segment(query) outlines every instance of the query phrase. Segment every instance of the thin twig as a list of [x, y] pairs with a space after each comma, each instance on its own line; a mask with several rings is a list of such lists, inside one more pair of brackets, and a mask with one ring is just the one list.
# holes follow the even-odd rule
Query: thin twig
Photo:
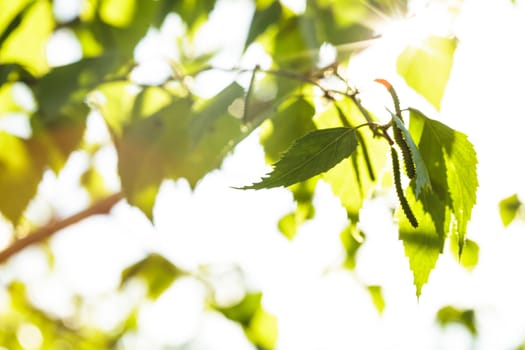
[[58, 221], [53, 222], [49, 224], [39, 228], [25, 236], [12, 242], [9, 246], [0, 252], [0, 263], [4, 263], [7, 259], [31, 245], [39, 243], [50, 237], [57, 232], [65, 228], [81, 221], [91, 216], [99, 214], [107, 214], [111, 210], [113, 206], [123, 198], [121, 193], [115, 193], [95, 203], [91, 206], [73, 215]]

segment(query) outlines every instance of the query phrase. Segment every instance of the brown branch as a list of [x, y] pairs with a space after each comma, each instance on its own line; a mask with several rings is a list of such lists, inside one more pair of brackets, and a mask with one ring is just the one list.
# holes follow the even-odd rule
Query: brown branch
[[61, 220], [55, 221], [37, 229], [25, 236], [12, 242], [9, 246], [0, 252], [0, 263], [4, 263], [7, 259], [31, 245], [36, 244], [50, 237], [57, 232], [65, 228], [81, 221], [93, 215], [102, 214], [107, 214], [116, 203], [122, 199], [122, 193], [115, 193], [95, 203], [91, 206], [79, 212]]

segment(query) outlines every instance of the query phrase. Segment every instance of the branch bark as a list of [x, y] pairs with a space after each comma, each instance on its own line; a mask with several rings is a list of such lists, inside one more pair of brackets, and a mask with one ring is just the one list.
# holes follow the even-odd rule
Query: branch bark
[[81, 221], [91, 216], [99, 214], [107, 214], [117, 202], [119, 202], [123, 197], [121, 193], [116, 193], [100, 200], [89, 207], [77, 213], [58, 221], [53, 222], [45, 226], [39, 228], [25, 236], [12, 242], [9, 246], [0, 252], [0, 264], [5, 262], [12, 256], [31, 245], [39, 243], [47, 239], [57, 232], [65, 228]]

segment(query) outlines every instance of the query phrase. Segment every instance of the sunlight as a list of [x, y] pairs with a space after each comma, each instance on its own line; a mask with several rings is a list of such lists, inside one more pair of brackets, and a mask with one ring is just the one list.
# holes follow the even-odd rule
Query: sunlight
[[[108, 217], [97, 217], [51, 239], [49, 246], [54, 255], [53, 271], [58, 277], [40, 282], [49, 271], [43, 250], [13, 261], [2, 282], [17, 278], [26, 283], [34, 280], [31, 292], [36, 306], [47, 305], [59, 316], [73, 309], [70, 293], [95, 303], [86, 319], [108, 333], [142, 290], [132, 285], [121, 291], [127, 299], [121, 300], [109, 292], [117, 288], [123, 266], [150, 252], [159, 252], [191, 274], [208, 265], [237, 266], [246, 276], [219, 274], [214, 302], [221, 307], [239, 300], [246, 290], [262, 291], [264, 309], [279, 318], [278, 349], [343, 349], [350, 342], [357, 348], [377, 349], [392, 348], [412, 349], [468, 346], [470, 339], [461, 327], [444, 332], [433, 323], [437, 308], [451, 301], [460, 306], [481, 305], [478, 315], [483, 332], [478, 343], [512, 346], [501, 342], [521, 340], [525, 285], [515, 267], [525, 265], [523, 226], [513, 226], [502, 236], [496, 202], [507, 192], [518, 191], [521, 200], [525, 200], [524, 169], [516, 158], [523, 141], [518, 116], [524, 114], [519, 86], [507, 87], [525, 79], [524, 55], [515, 45], [525, 34], [523, 19], [500, 12], [493, 4], [481, 12], [479, 2], [466, 2], [467, 15], [458, 16], [458, 0], [429, 1], [410, 1], [408, 17], [388, 16], [374, 7], [377, 23], [369, 23], [378, 39], [335, 46], [325, 42], [319, 49], [319, 68], [342, 60], [338, 54], [345, 49], [374, 44], [354, 56], [337, 82], [359, 88], [360, 101], [382, 124], [391, 121], [392, 97], [376, 78], [389, 80], [401, 97], [401, 108], [424, 105], [396, 71], [397, 55], [408, 46], [420, 48], [429, 36], [459, 37], [462, 46], [455, 52], [454, 68], [437, 118], [466, 133], [476, 147], [479, 158], [480, 185], [477, 204], [469, 230], [483, 249], [479, 265], [472, 274], [463, 270], [446, 250], [417, 303], [414, 297], [413, 276], [391, 212], [398, 202], [393, 192], [386, 199], [378, 195], [366, 202], [359, 215], [359, 230], [363, 232], [357, 265], [352, 273], [340, 267], [346, 256], [339, 234], [348, 224], [347, 213], [327, 183], [320, 182], [315, 193], [315, 219], [302, 224], [294, 240], [288, 240], [278, 231], [277, 221], [296, 206], [291, 194], [283, 189], [255, 192], [232, 189], [270, 171], [256, 131], [239, 144], [217, 169], [209, 174], [192, 190], [186, 180], [163, 181], [154, 209], [155, 226], [122, 200]], [[133, 52], [137, 64], [130, 77], [134, 83], [157, 85], [174, 76], [171, 64], [183, 56], [218, 51], [212, 66], [272, 69], [274, 62], [262, 43], [252, 43], [245, 52], [238, 35], [249, 28], [252, 1], [220, 1], [219, 9], [195, 36], [197, 52], [184, 52], [186, 30], [179, 15], [169, 14], [160, 29], [151, 29]], [[253, 349], [240, 326], [210, 309], [206, 286], [189, 276], [177, 280], [157, 301], [147, 301], [136, 315], [137, 331], [126, 334], [121, 342], [126, 349], [160, 348], [161, 343], [193, 349]], [[88, 195], [74, 181], [88, 165], [87, 152], [74, 152], [59, 177], [47, 171], [37, 197], [25, 215], [33, 224], [38, 222], [35, 212], [47, 221], [55, 211], [62, 217], [87, 205]], [[93, 162], [109, 189], [119, 192], [118, 154], [102, 115], [94, 110], [88, 117], [84, 143], [104, 145], [89, 162]], [[246, 89], [252, 74], [203, 69], [196, 77], [187, 77], [193, 93], [202, 97], [212, 97], [233, 80]], [[46, 46], [52, 67], [77, 61], [81, 56], [80, 45], [69, 28], [57, 30]], [[16, 330], [17, 341], [27, 349], [39, 349], [46, 340], [46, 333], [28, 321]], [[0, 129], [27, 139], [31, 134], [31, 118], [14, 113], [0, 120]], [[13, 88], [17, 105], [34, 113], [38, 107], [28, 86], [18, 83]], [[273, 79], [262, 80], [251, 94], [264, 101], [278, 98], [278, 86]], [[376, 311], [366, 287], [381, 286], [387, 305], [383, 314]], [[106, 96], [99, 90], [90, 94], [85, 103], [103, 111], [107, 106]], [[242, 95], [229, 104], [228, 113], [242, 119], [245, 99]], [[305, 13], [307, 0], [280, 0], [295, 13]], [[0, 247], [8, 244], [13, 227], [0, 220]], [[0, 288], [0, 312], [9, 306], [7, 293]], [[143, 87], [131, 84], [125, 94], [134, 97]], [[487, 26], [485, 19], [497, 12], [496, 25]], [[487, 51], [488, 39], [503, 38]], [[512, 327], [498, 328], [493, 325], [511, 320]], [[65, 11], [62, 20], [72, 17]], [[257, 80], [266, 74], [258, 71]], [[320, 83], [333, 84], [327, 78]]]
[[447, 37], [452, 35], [457, 8], [457, 5], [445, 3], [428, 4], [420, 7], [412, 6], [409, 16], [402, 18], [386, 18], [373, 26], [382, 43], [393, 50], [398, 51], [409, 45], [412, 46], [420, 46], [425, 39], [432, 35], [443, 36]]

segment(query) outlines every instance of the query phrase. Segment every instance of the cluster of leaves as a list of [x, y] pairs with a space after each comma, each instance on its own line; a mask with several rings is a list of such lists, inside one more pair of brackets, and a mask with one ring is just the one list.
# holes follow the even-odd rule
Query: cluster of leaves
[[[296, 140], [275, 165], [273, 171], [260, 182], [244, 188], [257, 189], [291, 185], [321, 174], [323, 178], [332, 185], [335, 194], [352, 202], [361, 198], [361, 203], [369, 194], [370, 187], [375, 183], [374, 169], [381, 169], [385, 159], [384, 155], [370, 156], [369, 147], [380, 148], [371, 142], [377, 143], [382, 141], [373, 139], [374, 131], [381, 130], [380, 136], [390, 142], [392, 154], [394, 180], [404, 215], [399, 216], [399, 235], [404, 244], [413, 272], [418, 296], [444, 246], [445, 238], [450, 235], [454, 236], [458, 254], [461, 256], [465, 242], [466, 227], [476, 200], [477, 177], [474, 170], [477, 163], [475, 151], [465, 135], [452, 129], [441, 123], [425, 116], [417, 110], [410, 109], [410, 131], [406, 129], [400, 116], [392, 114], [392, 121], [386, 125], [365, 123], [360, 125], [370, 127], [369, 144], [365, 142], [359, 127], [341, 126], [315, 130]], [[394, 143], [403, 148], [406, 165], [416, 167], [410, 183], [405, 192], [402, 187], [397, 153], [393, 147]], [[342, 185], [341, 181], [353, 172], [346, 169], [340, 176], [330, 177], [331, 172], [348, 162], [348, 157], [357, 177]], [[344, 190], [344, 186], [362, 186], [361, 180], [368, 175], [368, 187], [358, 196], [349, 196]], [[393, 137], [404, 142], [394, 142], [386, 132], [391, 127], [403, 136]], [[360, 206], [348, 208], [349, 218], [357, 219]], [[360, 156], [365, 166], [356, 166], [356, 161]], [[335, 114], [339, 117], [346, 118], [339, 108]], [[361, 154], [356, 153], [357, 145], [361, 146]], [[360, 171], [365, 172], [372, 170], [361, 178]], [[349, 125], [350, 121], [344, 121], [342, 125]], [[396, 97], [393, 102], [398, 105]]]
[[[187, 53], [197, 32], [215, 6], [215, 0], [193, 1], [86, 0], [78, 16], [62, 22], [53, 16], [52, 2], [26, 0], [4, 3], [0, 17], [0, 116], [17, 114], [25, 116], [31, 127], [29, 136], [0, 131], [0, 212], [17, 227], [45, 172], [50, 170], [58, 174], [74, 150], [96, 153], [97, 148], [82, 143], [88, 114], [94, 110], [101, 113], [109, 129], [118, 158], [118, 172], [124, 197], [152, 220], [154, 203], [161, 183], [166, 179], [185, 179], [194, 187], [206, 174], [220, 166], [225, 156], [245, 137], [260, 125], [261, 140], [268, 162], [276, 164], [273, 172], [259, 183], [245, 187], [254, 189], [287, 186], [293, 193], [298, 208], [280, 219], [279, 228], [290, 240], [297, 233], [299, 225], [315, 216], [312, 200], [318, 180], [328, 183], [348, 214], [349, 224], [340, 237], [347, 252], [346, 266], [354, 268], [358, 249], [365, 235], [358, 230], [360, 209], [379, 184], [390, 153], [393, 161], [394, 182], [402, 209], [398, 211], [399, 233], [412, 269], [418, 297], [443, 248], [447, 237], [453, 237], [452, 245], [459, 256], [476, 251], [475, 243], [466, 239], [467, 224], [476, 200], [476, 154], [466, 136], [412, 108], [401, 110], [398, 96], [388, 82], [380, 80], [392, 95], [394, 108], [390, 123], [381, 125], [359, 100], [359, 92], [342, 73], [349, 58], [360, 42], [374, 37], [373, 29], [365, 24], [379, 20], [378, 15], [403, 14], [407, 9], [404, 1], [321, 0], [307, 1], [304, 12], [295, 13], [277, 0], [257, 0], [244, 46], [261, 45], [272, 58], [271, 67], [230, 68], [231, 73], [252, 73], [249, 86], [241, 85], [242, 79], [230, 82], [215, 96], [205, 99], [194, 93], [191, 78], [206, 70], [212, 70], [209, 53], [197, 56]], [[438, 110], [451, 69], [456, 43], [453, 38], [430, 37], [418, 46], [409, 46], [398, 56], [397, 69], [406, 83]], [[137, 64], [133, 59], [133, 49], [150, 28], [159, 26], [170, 12], [178, 15], [186, 27], [186, 39], [178, 43], [179, 59], [168, 62], [173, 68], [172, 75], [158, 85], [141, 86], [131, 80], [130, 73]], [[274, 321], [261, 307], [259, 294], [248, 294], [238, 306], [215, 308], [242, 325], [248, 337], [262, 348], [273, 348], [274, 336], [258, 333]], [[137, 275], [149, 280], [149, 297], [156, 298], [183, 273], [162, 257], [153, 255], [123, 271], [123, 282]], [[68, 30], [75, 36], [82, 49], [82, 56], [77, 62], [50, 68], [45, 55], [46, 41], [58, 30]], [[322, 44], [332, 44], [336, 51], [335, 61], [325, 67], [319, 66], [319, 52]], [[367, 286], [380, 312], [384, 306], [378, 286]], [[97, 174], [90, 168], [80, 180], [85, 185], [97, 183]], [[35, 103], [21, 103], [16, 96], [20, 88], [30, 93]], [[401, 176], [397, 149], [401, 150], [408, 179]], [[325, 82], [335, 79], [346, 88], [340, 91]]]
[[[123, 345], [121, 340], [125, 334], [138, 331], [138, 320], [143, 302], [140, 298], [137, 303], [127, 307], [126, 311], [119, 317], [119, 321], [112, 331], [104, 331], [93, 326], [86, 325], [81, 316], [89, 309], [91, 305], [85, 305], [82, 298], [75, 296], [74, 305], [76, 312], [65, 318], [61, 318], [34, 305], [31, 294], [21, 281], [13, 281], [6, 287], [5, 301], [9, 306], [0, 311], [3, 322], [0, 331], [0, 344], [14, 350], [31, 348], [54, 349], [60, 348], [91, 349], [121, 349]], [[183, 270], [159, 254], [152, 253], [122, 271], [119, 292], [124, 292], [129, 284], [138, 282], [144, 285], [145, 298], [151, 301], [158, 300], [179, 278], [191, 278], [203, 284], [209, 292], [206, 296], [208, 309], [202, 311], [219, 313], [228, 319], [239, 323], [245, 331], [247, 338], [261, 349], [273, 349], [276, 343], [277, 331], [277, 319], [265, 310], [261, 303], [262, 295], [260, 291], [246, 291], [243, 298], [227, 306], [221, 305], [215, 300], [216, 287], [212, 283], [215, 275], [203, 268], [196, 272]]]

